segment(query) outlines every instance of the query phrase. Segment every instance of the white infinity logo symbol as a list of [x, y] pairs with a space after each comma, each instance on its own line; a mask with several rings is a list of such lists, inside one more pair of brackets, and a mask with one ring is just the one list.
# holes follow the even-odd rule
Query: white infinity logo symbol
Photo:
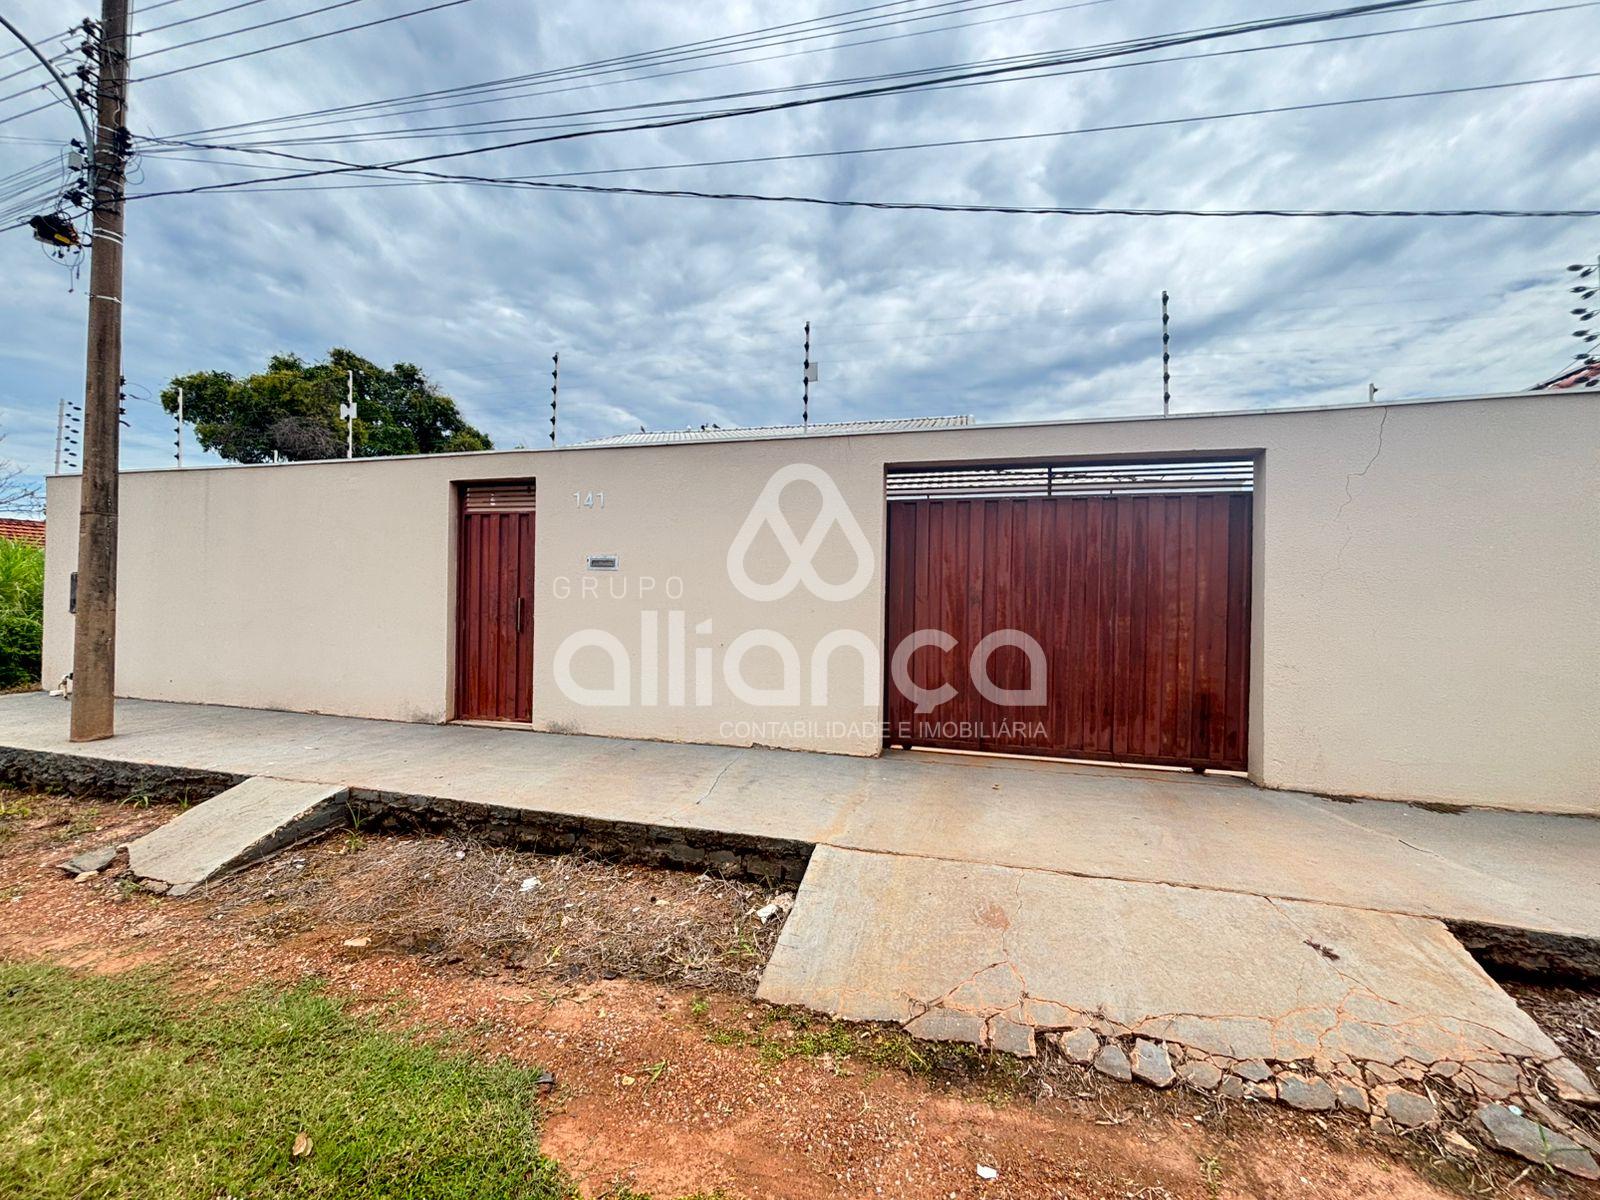
[[[874, 566], [871, 546], [834, 481], [825, 471], [811, 464], [795, 463], [781, 468], [770, 477], [728, 550], [727, 565], [730, 581], [749, 599], [769, 602], [787, 597], [801, 583], [817, 598], [832, 601], [846, 601], [860, 594], [870, 580]], [[763, 526], [770, 528], [790, 562], [778, 580], [766, 584], [752, 579], [746, 569], [746, 556]], [[856, 555], [856, 569], [843, 583], [829, 583], [815, 569], [814, 558], [834, 526], [839, 528]], [[799, 539], [782, 510], [783, 491], [795, 483], [809, 483], [821, 497], [821, 509], [804, 537]]]

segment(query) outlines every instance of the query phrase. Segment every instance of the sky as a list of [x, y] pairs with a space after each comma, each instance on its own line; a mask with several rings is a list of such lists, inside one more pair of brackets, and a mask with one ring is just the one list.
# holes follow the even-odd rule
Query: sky
[[[1380, 399], [1521, 390], [1563, 369], [1576, 349], [1565, 265], [1600, 255], [1600, 219], [1231, 218], [899, 212], [729, 200], [520, 190], [345, 175], [130, 201], [127, 215], [124, 468], [172, 465], [174, 428], [154, 398], [171, 377], [203, 369], [249, 374], [283, 351], [313, 358], [341, 345], [379, 363], [417, 363], [499, 447], [548, 445], [551, 354], [561, 353], [560, 443], [639, 430], [794, 423], [800, 416], [804, 323], [811, 322], [812, 421], [962, 414], [984, 422], [1160, 412], [1162, 393], [1160, 295], [1169, 292], [1173, 412], [1363, 402], [1374, 383]], [[1274, 208], [1596, 208], [1598, 78], [1220, 119], [1219, 114], [1594, 73], [1600, 7], [1565, 0], [1436, 0], [1414, 9], [1080, 64], [1077, 70], [479, 152], [421, 168], [634, 187], [1002, 206]], [[779, 87], [760, 104], [843, 89], [798, 86], [1050, 52], [1319, 9], [1307, 0], [909, 0], [867, 7], [854, 0], [681, 4], [627, 0], [476, 0], [219, 64], [177, 68], [430, 6], [425, 0], [328, 0], [173, 0], [137, 5], [129, 125], [137, 137], [132, 196], [307, 169], [282, 157], [161, 145], [163, 137], [371, 164], [537, 137], [530, 125], [584, 130], [709, 107], [701, 98]], [[0, 235], [0, 453], [32, 476], [53, 470], [58, 401], [82, 398], [87, 270], [76, 276], [20, 228]], [[0, 102], [0, 179], [57, 160], [79, 127], [65, 104], [9, 121], [50, 96], [42, 90]], [[91, 12], [76, 0], [8, 0], [5, 13], [38, 39]], [[534, 74], [544, 78], [505, 88], [242, 128], [237, 125]], [[1023, 135], [1027, 140], [841, 155], [828, 152]], [[0, 83], [0, 96], [43, 80], [37, 70]], [[186, 464], [212, 461], [186, 432]], [[812, 158], [672, 167], [783, 154]], [[17, 55], [0, 60], [0, 76], [27, 64]], [[1359, 32], [1383, 35], [1285, 47]]]

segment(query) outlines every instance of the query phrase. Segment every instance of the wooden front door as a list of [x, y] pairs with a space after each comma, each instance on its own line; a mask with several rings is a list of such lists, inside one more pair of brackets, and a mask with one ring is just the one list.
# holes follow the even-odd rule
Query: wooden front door
[[[1222, 769], [1243, 769], [1247, 751], [1250, 597], [1251, 497], [1248, 493], [892, 500], [889, 507], [887, 743]], [[955, 639], [947, 648], [925, 642], [906, 660], [914, 694], [902, 695], [892, 671], [894, 649], [915, 632], [932, 630]], [[989, 695], [981, 685], [972, 653], [984, 639], [1006, 629], [1026, 634], [1037, 650], [998, 641], [982, 661]], [[1022, 697], [1037, 670], [1044, 680], [1043, 695], [995, 703], [996, 688]], [[948, 686], [949, 699], [928, 700]]]
[[535, 530], [534, 486], [533, 482], [465, 485], [462, 490], [458, 553], [458, 591], [456, 669], [456, 718], [528, 723], [532, 720]]

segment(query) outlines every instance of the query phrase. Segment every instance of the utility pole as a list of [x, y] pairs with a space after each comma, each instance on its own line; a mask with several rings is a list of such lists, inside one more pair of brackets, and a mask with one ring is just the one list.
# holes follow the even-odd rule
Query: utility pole
[[1170, 405], [1170, 347], [1168, 294], [1164, 289], [1161, 295], [1162, 357], [1163, 403], [1163, 417], [1169, 415]]
[[75, 742], [108, 738], [114, 733], [115, 643], [121, 372], [123, 250], [128, 62], [128, 0], [103, 0], [96, 81], [96, 122], [92, 174], [92, 232], [80, 516], [77, 608], [75, 625], [70, 739]]
[[1367, 399], [1369, 403], [1375, 403], [1376, 394], [1379, 390], [1375, 382], [1369, 382]]
[[175, 426], [175, 453], [177, 467], [181, 469], [183, 465], [183, 453], [182, 438], [184, 403], [184, 394], [182, 386], [177, 388], [177, 406]]
[[347, 459], [353, 459], [353, 432], [354, 424], [357, 414], [357, 405], [354, 395], [354, 372], [351, 368], [347, 373], [347, 402], [340, 406], [339, 413], [347, 421]]
[[63, 442], [66, 414], [66, 402], [63, 396], [58, 402], [58, 420], [55, 444], [54, 469], [54, 474], [61, 474]]
[[553, 364], [551, 394], [550, 441], [553, 448], [557, 443], [557, 415], [559, 384], [559, 351], [552, 356]]

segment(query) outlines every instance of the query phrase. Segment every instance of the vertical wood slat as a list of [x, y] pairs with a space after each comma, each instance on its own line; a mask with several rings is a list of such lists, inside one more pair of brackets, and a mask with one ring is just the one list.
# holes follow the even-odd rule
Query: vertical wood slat
[[[915, 629], [947, 629], [960, 643], [949, 655], [925, 648], [911, 660], [917, 686], [931, 691], [948, 682], [958, 695], [931, 714], [918, 715], [886, 675], [889, 742], [1050, 755], [1240, 769], [1247, 753], [1251, 497], [1247, 493], [1047, 498], [946, 498], [890, 502], [887, 654]], [[1031, 634], [1045, 651], [1049, 674], [1047, 704], [1038, 708], [998, 706], [980, 696], [967, 670], [969, 655], [985, 634], [1008, 626]], [[1029, 683], [1025, 655], [1005, 648], [990, 656], [991, 676], [999, 688], [1023, 688]]]

